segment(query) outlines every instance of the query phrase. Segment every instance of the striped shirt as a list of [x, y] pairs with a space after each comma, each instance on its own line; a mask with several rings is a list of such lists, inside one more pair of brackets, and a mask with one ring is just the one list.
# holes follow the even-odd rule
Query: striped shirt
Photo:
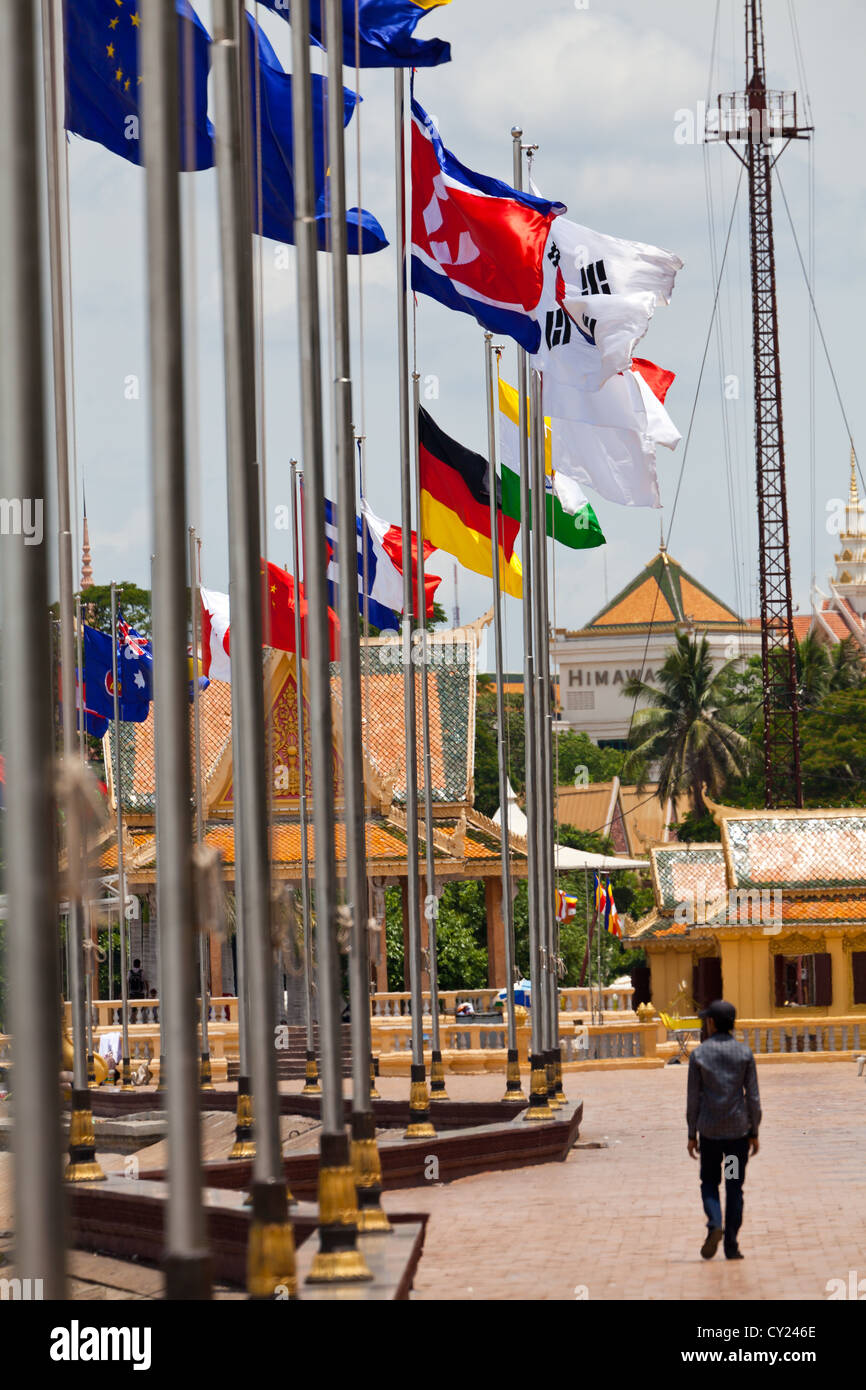
[[689, 1057], [687, 1104], [688, 1137], [694, 1140], [699, 1132], [709, 1138], [737, 1138], [756, 1135], [762, 1118], [755, 1060], [750, 1048], [731, 1034], [716, 1033], [703, 1042]]

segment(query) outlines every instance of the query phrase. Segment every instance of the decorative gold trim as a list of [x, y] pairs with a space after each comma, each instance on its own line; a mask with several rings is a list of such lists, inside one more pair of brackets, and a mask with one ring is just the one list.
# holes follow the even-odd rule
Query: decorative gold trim
[[289, 1299], [297, 1298], [297, 1280], [294, 1237], [290, 1221], [266, 1224], [252, 1219], [249, 1233], [247, 1263], [247, 1290], [251, 1299], [273, 1299], [277, 1290], [286, 1290]]

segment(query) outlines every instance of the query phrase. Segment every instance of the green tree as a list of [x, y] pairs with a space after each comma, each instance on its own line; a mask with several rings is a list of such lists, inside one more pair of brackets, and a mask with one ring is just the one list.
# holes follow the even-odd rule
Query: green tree
[[[151, 636], [151, 591], [140, 587], [130, 581], [116, 582], [117, 604], [130, 626], [145, 636]], [[91, 586], [79, 594], [84, 620], [88, 625], [101, 631], [111, 633], [111, 593], [110, 584]], [[59, 619], [59, 602], [55, 602], [51, 610], [55, 619]], [[189, 613], [189, 589], [185, 599]]]
[[827, 646], [818, 640], [814, 632], [810, 632], [801, 640], [796, 642], [795, 655], [795, 669], [797, 682], [799, 706], [801, 710], [812, 708], [820, 704], [831, 688], [832, 666]]
[[621, 774], [626, 754], [622, 750], [611, 748], [599, 748], [584, 731], [569, 731], [555, 736], [554, 745], [556, 764], [557, 786], [570, 786], [586, 781], [590, 783], [609, 781]]
[[634, 719], [631, 748], [625, 760], [623, 773], [645, 786], [651, 765], [658, 764], [658, 799], [663, 805], [670, 796], [674, 803], [689, 789], [693, 794], [695, 810], [704, 811], [702, 790], [705, 784], [712, 797], [719, 798], [729, 778], [740, 776], [748, 764], [748, 741], [730, 717], [725, 702], [733, 661], [714, 672], [707, 637], [678, 633], [675, 647], [669, 651], [657, 674], [657, 686], [633, 677], [622, 687], [625, 697], [643, 702]]

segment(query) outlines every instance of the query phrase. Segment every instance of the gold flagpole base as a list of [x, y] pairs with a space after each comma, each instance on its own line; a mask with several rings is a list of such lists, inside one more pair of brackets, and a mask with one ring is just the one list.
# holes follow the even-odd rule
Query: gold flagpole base
[[255, 1143], [253, 1135], [253, 1105], [249, 1077], [238, 1077], [236, 1133], [235, 1141], [228, 1156], [229, 1160], [253, 1159], [255, 1155]]
[[369, 1095], [370, 1099], [380, 1099], [381, 1097], [376, 1084], [378, 1059], [371, 1052], [370, 1057], [370, 1080]]
[[292, 1300], [297, 1298], [297, 1280], [294, 1235], [288, 1212], [285, 1184], [279, 1181], [255, 1182], [251, 1191], [252, 1209], [248, 1242], [247, 1267], [247, 1290], [249, 1298], [257, 1301]]
[[135, 1090], [132, 1080], [130, 1059], [126, 1057], [121, 1060], [120, 1085], [121, 1092], [131, 1092]]
[[547, 1091], [548, 1104], [552, 1110], [558, 1110], [562, 1103], [557, 1093], [556, 1084], [556, 1071], [555, 1050], [547, 1049], [544, 1053], [544, 1067]]
[[528, 1122], [549, 1121], [552, 1117], [552, 1112], [548, 1102], [548, 1095], [546, 1077], [542, 1054], [533, 1054], [530, 1058], [531, 1073], [530, 1082], [530, 1101], [529, 1106], [523, 1114], [522, 1119]]
[[430, 1089], [430, 1101], [448, 1101], [450, 1098], [447, 1093], [444, 1068], [441, 1051], [435, 1050], [431, 1056]]
[[568, 1098], [564, 1090], [562, 1076], [562, 1064], [561, 1053], [557, 1052], [557, 1057], [554, 1065], [555, 1071], [556, 1096], [560, 1106], [568, 1105]]
[[157, 1093], [166, 1091], [166, 1058], [161, 1052], [159, 1062], [159, 1072], [156, 1089]]
[[525, 1098], [522, 1088], [518, 1054], [517, 1049], [509, 1049], [507, 1053], [506, 1074], [506, 1091], [502, 1098], [503, 1102], [515, 1103], [519, 1104], [524, 1102]]
[[381, 1207], [382, 1179], [381, 1161], [375, 1135], [375, 1119], [372, 1111], [355, 1112], [351, 1116], [351, 1156], [358, 1208], [357, 1230], [362, 1233], [388, 1233], [392, 1228], [386, 1213]]
[[404, 1135], [406, 1139], [434, 1137], [436, 1132], [430, 1118], [429, 1099], [424, 1064], [417, 1065], [413, 1063], [411, 1067], [411, 1074], [409, 1109], [409, 1122]]
[[64, 1181], [68, 1183], [80, 1183], [102, 1181], [107, 1177], [96, 1159], [95, 1130], [89, 1090], [72, 1090], [71, 1097], [71, 1106], [69, 1140], [69, 1162], [63, 1173]]
[[319, 1204], [319, 1233], [320, 1245], [307, 1278], [308, 1283], [339, 1283], [371, 1281], [373, 1277], [361, 1251], [357, 1249], [358, 1210], [353, 1167], [349, 1161], [349, 1146], [345, 1131], [338, 1134], [322, 1134], [320, 1144], [320, 1160], [318, 1190]]
[[212, 1078], [211, 1066], [209, 1053], [202, 1053], [200, 1061], [200, 1090], [211, 1091], [215, 1090]]
[[307, 1050], [306, 1054], [305, 1073], [305, 1084], [302, 1090], [302, 1094], [321, 1094], [322, 1090], [319, 1079], [315, 1052]]

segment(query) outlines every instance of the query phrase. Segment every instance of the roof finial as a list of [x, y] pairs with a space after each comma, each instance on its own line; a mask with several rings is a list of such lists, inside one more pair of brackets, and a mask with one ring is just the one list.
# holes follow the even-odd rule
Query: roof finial
[[855, 450], [852, 442], [850, 456], [851, 473], [849, 497], [851, 503], [856, 506], [859, 502], [859, 495], [856, 478], [856, 468], [857, 464]]
[[93, 575], [91, 559], [91, 552], [86, 507], [86, 495], [83, 491], [83, 519], [82, 542], [82, 561], [80, 587], [80, 592], [93, 586]]

